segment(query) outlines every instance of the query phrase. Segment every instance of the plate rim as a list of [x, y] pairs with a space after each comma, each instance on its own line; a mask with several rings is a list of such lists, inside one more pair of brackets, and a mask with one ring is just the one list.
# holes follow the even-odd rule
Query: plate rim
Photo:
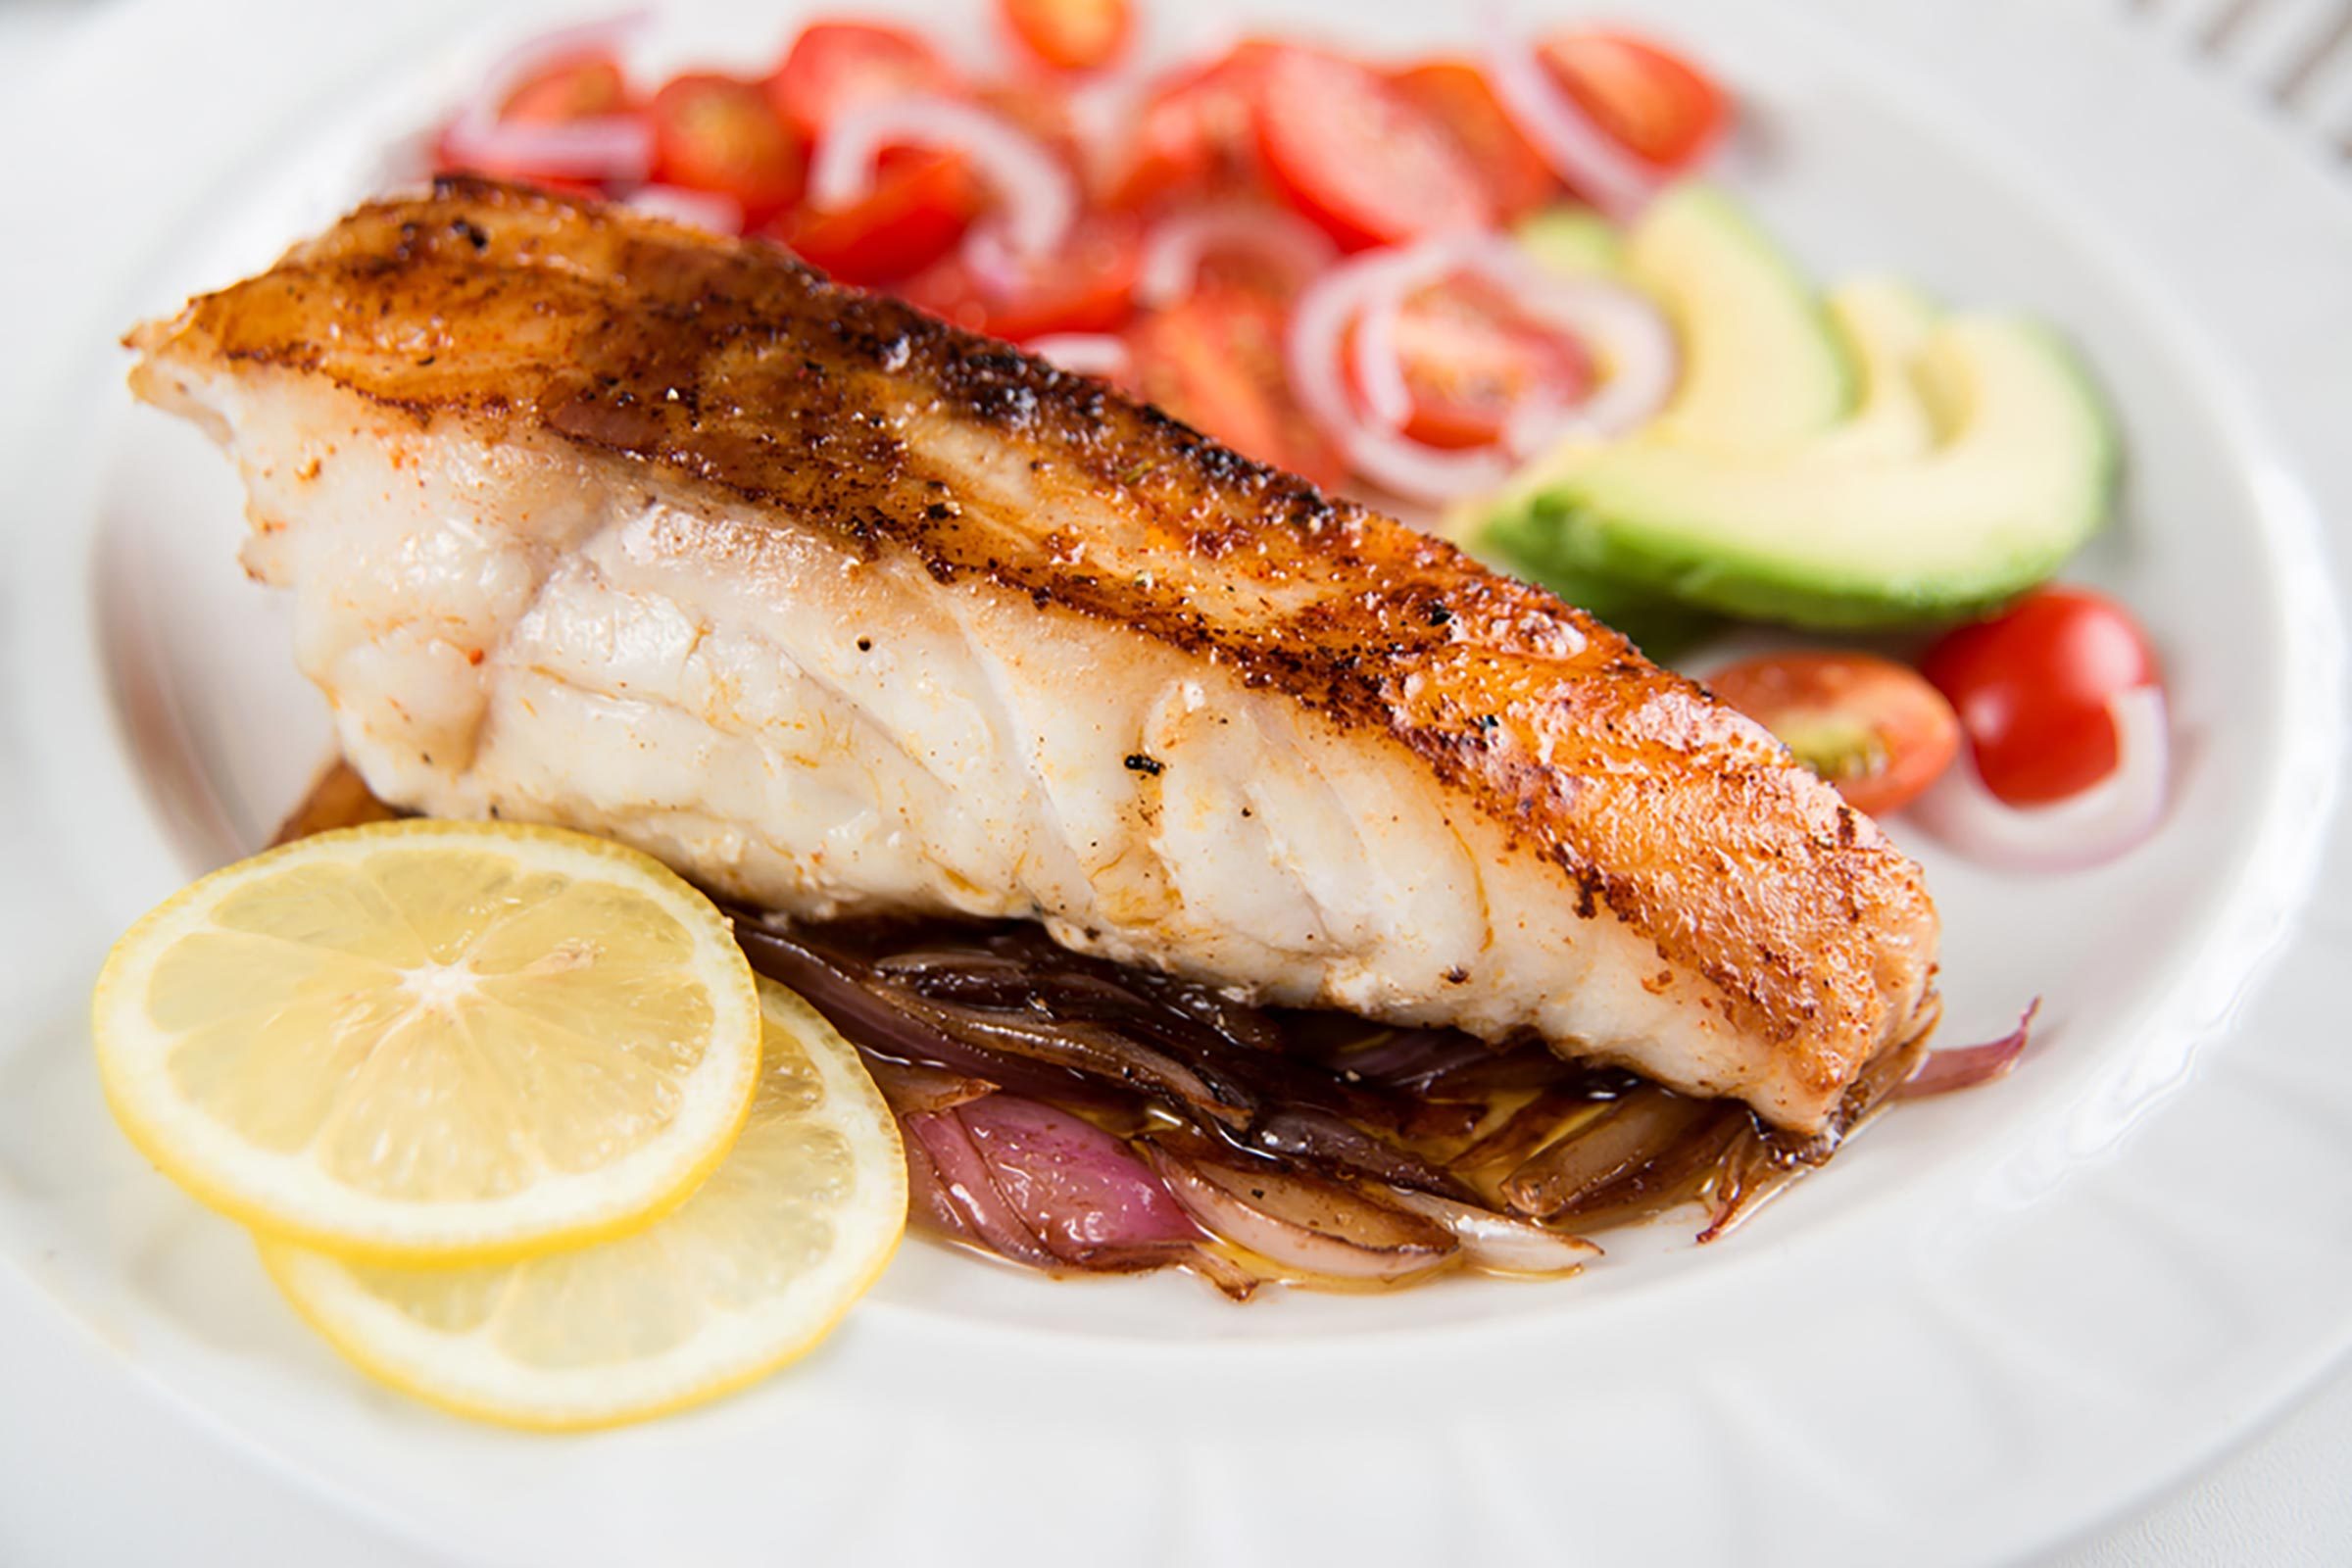
[[[2125, 1494], [2108, 1496], [2101, 1507], [2050, 1525], [2014, 1544], [2020, 1547], [2046, 1546], [2083, 1532], [2140, 1502], [2224, 1448], [2242, 1442], [2248, 1433], [2308, 1388], [2325, 1369], [2340, 1360], [2352, 1346], [2352, 1323], [2345, 1323], [2328, 1342], [2306, 1345], [2297, 1371], [2282, 1368], [2265, 1396], [2249, 1402], [2234, 1421], [2194, 1446], [2196, 1450]], [[2340, 623], [2345, 594], [2344, 565], [2340, 552], [2323, 549], [2316, 506], [2300, 474], [2308, 466], [2273, 459], [2273, 471], [2264, 481], [2280, 487], [2265, 507], [2302, 514], [2301, 527], [2311, 533], [2312, 560], [2321, 565], [2317, 580], [2328, 583], [2329, 602], [2303, 611], [2334, 625], [2334, 669], [2311, 674], [2307, 686], [2336, 696], [2335, 711], [2340, 714], [2343, 689]], [[2203, 365], [2222, 365], [2215, 394], [2233, 420], [2244, 420], [2246, 427], [2230, 446], [2259, 454], [2282, 447], [2238, 384], [2246, 378], [2230, 366], [2233, 356], [2183, 325], [2184, 340], [2172, 346]], [[2340, 744], [2321, 795], [2313, 780], [2280, 779], [2272, 793], [2275, 801], [2304, 791], [2327, 802], [2325, 818], [2313, 814], [2290, 836], [2321, 845], [2307, 877], [2317, 880], [2320, 860], [2343, 858], [2344, 840]], [[122, 61], [104, 62], [101, 55], [118, 37], [130, 36], [145, 20], [177, 10], [169, 0], [142, 0], [119, 10], [79, 40], [75, 63], [51, 74], [49, 86], [103, 65], [119, 71]], [[2269, 954], [2261, 972], [2269, 994], [2277, 994], [2280, 967], [2287, 962], [2294, 945], [2319, 945], [2312, 916], [2319, 912], [2318, 894], [2300, 904], [2300, 925], [2282, 936], [2283, 945]], [[2143, 274], [2136, 284], [2169, 301], [2180, 294], [2152, 264], [2129, 270]], [[0, 466], [0, 484], [12, 485], [18, 464], [29, 463], [30, 439], [21, 451], [11, 449], [12, 462]], [[2205, 1050], [2200, 1065], [2205, 1071], [2225, 1070], [2232, 1053]], [[380, 42], [354, 35], [340, 41], [346, 61]], [[201, 1420], [205, 1416], [167, 1386], [154, 1384], [153, 1391]], [[421, 36], [428, 29], [416, 24], [430, 7], [419, 7], [406, 15], [406, 29]], [[2337, 894], [2330, 916], [2340, 920], [2352, 900]], [[448, 0], [440, 0], [440, 11], [454, 16], [461, 8]], [[39, 430], [37, 422], [11, 422], [19, 430]], [[2321, 743], [2313, 741], [2303, 748], [2307, 759], [2315, 756]], [[144, 852], [137, 845], [125, 845], [125, 859]], [[292, 0], [277, 0], [283, 10], [299, 10]], [[1838, 0], [1828, 0], [1818, 10], [1837, 10]], [[2207, 1046], [2220, 1043], [2227, 1019]], [[352, 35], [365, 32], [357, 24], [345, 23]], [[81, 407], [76, 399], [59, 399], [61, 406]], [[2166, 312], [2172, 322], [2180, 322], [2180, 311]], [[2352, 490], [2337, 499], [2352, 505]], [[1856, 24], [1866, 35], [1871, 29], [1857, 19]], [[322, 1478], [307, 1476], [309, 1484], [319, 1485]], [[35, 94], [31, 102], [37, 105], [45, 94]], [[24, 668], [20, 648], [16, 663]], [[368, 1509], [381, 1522], [381, 1510]]]

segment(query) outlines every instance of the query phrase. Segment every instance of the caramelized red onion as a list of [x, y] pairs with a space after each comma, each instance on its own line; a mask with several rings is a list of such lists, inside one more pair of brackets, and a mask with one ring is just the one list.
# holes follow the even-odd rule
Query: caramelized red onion
[[1015, 1209], [1002, 1191], [957, 1109], [905, 1116], [901, 1125], [927, 1157], [928, 1172], [916, 1172], [910, 1160], [910, 1176], [928, 1175], [934, 1190], [912, 1207], [924, 1215], [945, 1211], [950, 1232], [970, 1239], [1013, 1261], [1051, 1270], [1061, 1262]]
[[1054, 1257], [1065, 1263], [1090, 1269], [1153, 1267], [1190, 1249], [1200, 1235], [1159, 1178], [1119, 1139], [1066, 1111], [1013, 1096], [994, 1096], [963, 1105], [956, 1113], [1009, 1207]]
[[1645, 1090], [1613, 1104], [1581, 1129], [1530, 1156], [1502, 1184], [1502, 1194], [1514, 1211], [1544, 1218], [1567, 1213], [1665, 1155], [1678, 1141], [1713, 1111], [1710, 1103], [1658, 1090]]
[[921, 1063], [900, 1061], [866, 1053], [862, 1061], [894, 1113], [901, 1115], [947, 1110], [995, 1092], [995, 1084]]
[[1263, 1116], [1247, 1135], [1251, 1147], [1285, 1159], [1310, 1161], [1340, 1174], [1359, 1177], [1464, 1200], [1476, 1200], [1478, 1194], [1461, 1180], [1429, 1164], [1417, 1155], [1336, 1115], [1313, 1109], [1281, 1109]]
[[[1618, 1069], [1566, 1063], [1537, 1042], [1488, 1045], [1449, 1030], [1387, 1030], [1330, 1013], [1275, 1014], [1229, 1001], [1207, 987], [1068, 952], [1028, 926], [798, 927], [743, 919], [737, 929], [756, 965], [801, 990], [862, 1049], [907, 1130], [917, 1218], [933, 1230], [1036, 1268], [1122, 1270], [1183, 1264], [1238, 1298], [1268, 1279], [1342, 1285], [1410, 1279], [1457, 1257], [1497, 1274], [1567, 1273], [1592, 1254], [1578, 1235], [1703, 1201], [1713, 1240], [1827, 1156], [1921, 1061], [1915, 1041], [1866, 1066], [1828, 1131], [1810, 1140], [1764, 1128], [1744, 1106], [1679, 1096]], [[1953, 1068], [1988, 1072], [1989, 1048], [1972, 1048]], [[1202, 1250], [1202, 1229], [1232, 1249]], [[1948, 1073], [1921, 1072], [1931, 1089]]]
[[1178, 1202], [1210, 1233], [1270, 1262], [1286, 1277], [1355, 1284], [1395, 1283], [1428, 1273], [1447, 1262], [1459, 1250], [1453, 1234], [1441, 1224], [1339, 1183], [1286, 1171], [1270, 1162], [1229, 1159], [1199, 1146], [1180, 1152], [1163, 1140], [1146, 1140], [1146, 1152]]
[[925, 1063], [997, 1084], [1000, 1088], [1050, 1098], [1082, 1098], [1092, 1091], [1087, 1078], [975, 1048], [910, 1013], [868, 984], [861, 971], [841, 957], [747, 915], [734, 917], [734, 933], [755, 968], [798, 992], [867, 1056]]
[[[924, 1228], [1043, 1270], [1187, 1267], [1239, 1300], [1271, 1280], [1350, 1284], [1409, 1279], [1458, 1258], [1494, 1273], [1563, 1273], [1593, 1253], [1578, 1236], [1703, 1200], [1712, 1242], [1825, 1159], [1910, 1082], [1910, 1093], [1936, 1093], [1996, 1076], [2019, 1058], [2034, 1010], [2004, 1039], [1925, 1058], [1933, 1010], [1916, 1019], [1911, 1037], [1864, 1064], [1825, 1131], [1808, 1139], [1767, 1128], [1741, 1104], [1681, 1098], [1621, 1070], [1563, 1062], [1535, 1041], [1489, 1046], [1446, 1031], [1390, 1030], [1334, 1012], [1269, 1012], [1237, 1003], [1204, 986], [1066, 952], [1032, 925], [793, 926], [737, 913], [734, 930], [755, 966], [798, 990], [858, 1047], [905, 1127], [912, 1215]], [[1199, 1077], [1240, 1086], [1250, 1106], [1236, 1121], [1179, 1097], [1147, 1093], [1122, 1074], [1107, 1034], [1155, 1051]], [[280, 841], [394, 815], [339, 763], [281, 830]], [[1079, 1029], [1095, 1050], [1064, 1052], [1074, 1070], [971, 1041], [922, 1010], [966, 1008], [1026, 1035]], [[1560, 1205], [1541, 1217], [1511, 1213], [1513, 1187], [1530, 1205]]]
[[1588, 1240], [1555, 1232], [1530, 1221], [1494, 1213], [1488, 1208], [1399, 1187], [1389, 1195], [1396, 1203], [1447, 1227], [1468, 1262], [1490, 1272], [1534, 1277], [1555, 1277], [1575, 1273], [1601, 1253], [1601, 1249]]
[[1157, 1177], [1121, 1140], [1057, 1107], [1008, 1095], [993, 1095], [953, 1108], [906, 1115], [916, 1215], [956, 1239], [975, 1242], [1011, 1260], [1045, 1268], [1071, 1267], [1100, 1271], [1157, 1267], [1189, 1253], [1201, 1235]]
[[2014, 1030], [1996, 1040], [1974, 1046], [1927, 1052], [1916, 1070], [1894, 1090], [1896, 1097], [1904, 1099], [1922, 1098], [1978, 1086], [2005, 1076], [2023, 1055], [2040, 1002], [2038, 998], [2029, 1004]]

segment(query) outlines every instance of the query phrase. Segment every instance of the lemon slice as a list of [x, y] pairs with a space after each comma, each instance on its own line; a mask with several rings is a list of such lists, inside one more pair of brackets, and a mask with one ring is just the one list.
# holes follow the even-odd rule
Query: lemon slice
[[117, 943], [95, 989], [94, 1022], [101, 1080], [119, 1121], [152, 1161], [199, 1198], [250, 1225], [351, 1257], [416, 1263], [508, 1258], [625, 1232], [682, 1201], [721, 1158], [746, 1115], [759, 1072], [760, 1018], [752, 974], [721, 913], [650, 857], [586, 835], [507, 823], [396, 821], [315, 836], [218, 871], [165, 902]]
[[502, 1266], [416, 1271], [357, 1264], [264, 1238], [264, 1262], [299, 1312], [361, 1368], [397, 1389], [458, 1412], [517, 1426], [564, 1429], [615, 1424], [689, 1406], [745, 1385], [804, 1352], [821, 1339], [881, 1272], [905, 1228], [907, 1177], [897, 1125], [851, 1047], [796, 995], [763, 980], [764, 1064], [750, 1117], [728, 1156], [684, 1206], [646, 1229], [612, 1242]]

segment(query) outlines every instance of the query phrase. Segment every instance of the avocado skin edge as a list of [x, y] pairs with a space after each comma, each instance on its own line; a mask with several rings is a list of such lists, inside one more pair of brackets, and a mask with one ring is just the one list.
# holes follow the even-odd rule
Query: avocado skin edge
[[1659, 530], [1600, 512], [1580, 496], [1574, 474], [1488, 520], [1480, 531], [1482, 545], [1536, 580], [1600, 579], [1612, 592], [1650, 597], [1661, 609], [1708, 612], [1806, 628], [1856, 631], [1894, 629], [1943, 623], [1989, 612], [2049, 577], [2094, 534], [2112, 513], [2121, 473], [2121, 449], [2110, 410], [2079, 359], [2055, 332], [2036, 322], [2030, 328], [2049, 342], [2051, 360], [2078, 383], [2084, 406], [2095, 413], [2090, 483], [2068, 526], [2052, 530], [2044, 547], [2011, 555], [1982, 570], [1937, 581], [1837, 582], [1802, 561], [1775, 561], [1769, 540], [1738, 553], [1660, 549]]

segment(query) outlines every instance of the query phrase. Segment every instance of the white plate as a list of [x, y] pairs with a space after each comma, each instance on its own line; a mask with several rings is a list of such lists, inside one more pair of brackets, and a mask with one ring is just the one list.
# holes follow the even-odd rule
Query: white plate
[[[348, 198], [380, 141], [497, 41], [454, 0], [397, 11], [271, 0], [232, 33], [208, 13], [139, 5], [112, 17], [13, 127], [6, 450], [0, 931], [0, 1372], [39, 1363], [48, 1408], [0, 1407], [13, 1444], [89, 1401], [89, 1498], [155, 1498], [154, 1542], [210, 1542], [267, 1520], [273, 1554], [341, 1561], [362, 1540], [479, 1560], [1021, 1560], [1083, 1544], [1178, 1561], [1615, 1559], [1955, 1563], [2008, 1557], [2085, 1528], [2212, 1453], [2315, 1376], [2352, 1335], [2352, 1074], [2328, 986], [2352, 923], [2352, 865], [2335, 813], [2344, 744], [2343, 568], [2326, 558], [2311, 496], [2352, 508], [2341, 426], [2352, 318], [2352, 220], [2335, 191], [2132, 45], [2063, 11], [1816, 2], [1841, 28], [1708, 0], [1646, 8], [1734, 75], [1754, 109], [1733, 172], [1815, 264], [1903, 267], [1956, 299], [2028, 305], [2078, 335], [2124, 412], [2132, 469], [2125, 519], [2077, 568], [2139, 606], [2164, 645], [2181, 736], [2182, 789], [2161, 838], [2119, 867], [2060, 882], [2010, 881], [1930, 858], [1946, 919], [1950, 1040], [1995, 1031], [2030, 995], [2047, 998], [2034, 1054], [2000, 1088], [1903, 1110], [1729, 1244], [1700, 1251], [1665, 1234], [1572, 1285], [1463, 1283], [1370, 1299], [1298, 1297], [1239, 1311], [1179, 1277], [1058, 1286], [914, 1246], [839, 1336], [794, 1372], [696, 1416], [590, 1440], [524, 1439], [463, 1425], [369, 1389], [298, 1328], [233, 1230], [171, 1192], [115, 1135], [97, 1100], [81, 1019], [88, 980], [114, 932], [198, 866], [251, 845], [294, 795], [325, 736], [317, 699], [290, 673], [281, 610], [237, 577], [235, 485], [197, 437], [128, 404], [111, 338], [133, 319], [255, 266]], [[701, 11], [664, 34], [672, 49], [783, 36], [782, 5]], [[1442, 22], [1404, 0], [1350, 0], [1351, 40], [1429, 40]], [[1147, 5], [1200, 38], [1230, 7]], [[151, 1443], [207, 1467], [139, 1470]], [[1302, 20], [1333, 9], [1295, 0], [1251, 9]]]

